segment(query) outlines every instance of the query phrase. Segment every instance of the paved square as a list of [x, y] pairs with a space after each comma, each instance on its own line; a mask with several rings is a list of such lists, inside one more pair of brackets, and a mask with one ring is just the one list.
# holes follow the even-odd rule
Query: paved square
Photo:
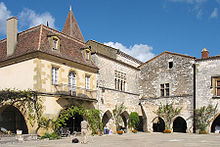
[[168, 147], [166, 146], [173, 147], [194, 147], [198, 146], [201, 147], [220, 146], [220, 134], [209, 134], [207, 135], [180, 133], [165, 134], [159, 133], [144, 133], [140, 132], [142, 133], [133, 134], [113, 135], [109, 135], [99, 136], [89, 137], [89, 143], [87, 144], [81, 144], [79, 143], [75, 144], [71, 143], [72, 137], [64, 138], [60, 140], [52, 140], [28, 141], [21, 143], [14, 143], [0, 144], [0, 147], [73, 147], [71, 146], [78, 147], [152, 147], [150, 146], [157, 147]]

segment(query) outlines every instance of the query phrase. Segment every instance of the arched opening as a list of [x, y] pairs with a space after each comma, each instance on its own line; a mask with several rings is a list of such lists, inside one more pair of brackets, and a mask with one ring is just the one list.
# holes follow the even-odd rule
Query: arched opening
[[160, 117], [159, 117], [157, 118], [156, 118], [153, 124], [153, 132], [163, 132], [165, 129], [165, 124], [164, 120]]
[[143, 132], [145, 130], [143, 128], [144, 124], [144, 120], [143, 116], [139, 116], [139, 122], [140, 123], [136, 124], [136, 129], [139, 131]]
[[77, 112], [74, 116], [75, 117], [70, 117], [69, 119], [65, 121], [66, 125], [62, 125], [63, 129], [65, 130], [69, 130], [71, 134], [75, 131], [77, 132], [81, 132], [81, 121], [83, 121], [83, 116], [78, 114]]
[[126, 132], [126, 130], [128, 125], [128, 121], [129, 115], [127, 111], [124, 111], [121, 115], [121, 117], [123, 121], [123, 123], [120, 127], [120, 129], [124, 130], [125, 134]]
[[17, 129], [22, 130], [23, 135], [28, 133], [28, 129], [24, 118], [20, 111], [16, 108], [13, 106], [5, 106], [2, 111], [0, 115], [0, 126], [1, 128], [5, 128], [5, 129], [14, 133], [16, 133], [16, 131]]
[[187, 125], [186, 121], [181, 117], [177, 117], [173, 122], [173, 132], [181, 132], [186, 133]]
[[112, 117], [112, 115], [110, 111], [109, 110], [105, 112], [102, 118], [103, 127], [106, 126], [106, 125]]
[[217, 118], [216, 116], [216, 118], [213, 122], [211, 126], [211, 132], [214, 133], [220, 133], [220, 116], [219, 114]]

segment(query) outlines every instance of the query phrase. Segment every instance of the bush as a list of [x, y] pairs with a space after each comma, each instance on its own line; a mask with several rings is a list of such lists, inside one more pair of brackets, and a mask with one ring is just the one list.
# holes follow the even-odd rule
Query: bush
[[140, 121], [139, 118], [139, 116], [137, 112], [131, 112], [129, 116], [129, 127], [136, 129], [136, 125], [138, 125]]
[[46, 132], [41, 138], [42, 139], [49, 138], [49, 140], [60, 139], [62, 138], [57, 134], [59, 133], [54, 132], [50, 134], [51, 133]]

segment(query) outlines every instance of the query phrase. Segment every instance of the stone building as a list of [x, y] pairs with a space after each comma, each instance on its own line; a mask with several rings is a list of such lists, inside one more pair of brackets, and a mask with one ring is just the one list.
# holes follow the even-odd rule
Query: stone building
[[219, 107], [220, 101], [220, 56], [215, 56], [209, 57], [209, 53], [205, 47], [202, 52], [202, 58], [200, 59], [196, 59], [196, 108], [200, 108], [203, 106], [207, 106], [211, 103], [214, 107], [217, 103], [218, 104], [217, 111], [216, 115], [213, 117], [207, 131], [211, 132], [215, 132], [216, 125], [219, 128], [216, 130], [220, 130], [220, 105]]
[[[0, 41], [0, 89], [7, 89], [5, 88], [24, 90], [30, 89], [37, 93], [37, 96], [42, 98], [44, 108], [43, 115], [48, 118], [55, 119], [59, 116], [60, 111], [66, 108], [66, 106], [71, 104], [73, 105], [82, 104], [88, 108], [94, 108], [97, 101], [97, 93], [96, 86], [98, 67], [91, 61], [91, 50], [86, 45], [71, 9], [70, 10], [62, 32], [60, 32], [47, 26], [41, 25], [31, 28], [20, 33], [17, 33], [17, 19], [14, 17], [7, 19], [7, 38]], [[14, 132], [17, 129], [22, 129], [24, 133], [35, 133], [37, 126], [37, 124], [31, 127], [25, 106], [19, 107], [15, 104], [11, 106], [6, 105], [0, 108], [0, 126]], [[68, 127], [70, 127], [70, 131], [80, 131], [80, 121], [82, 120], [82, 116], [78, 115], [74, 119], [70, 120]]]
[[182, 107], [182, 111], [181, 111], [180, 115], [174, 118], [172, 126], [174, 132], [193, 132], [193, 121], [191, 117], [193, 114], [193, 76], [194, 74], [193, 65], [195, 62], [195, 57], [165, 51], [159, 55], [148, 61], [140, 66], [140, 76], [139, 80], [140, 88], [140, 96], [141, 106], [146, 117], [147, 123], [147, 131], [152, 132], [162, 132], [165, 128], [163, 118], [158, 118], [155, 112], [161, 104], [173, 103], [174, 107]]
[[[139, 72], [140, 70], [137, 68], [143, 63], [138, 60], [122, 52], [118, 49], [113, 48], [97, 42], [92, 40], [88, 40], [87, 45], [91, 48], [92, 54], [92, 58], [95, 64], [99, 69], [97, 85], [98, 85], [98, 104], [97, 108], [100, 109], [103, 114], [103, 123], [110, 129], [115, 130], [114, 126], [115, 127], [112, 116], [113, 114], [112, 110], [115, 108], [115, 105], [119, 105], [123, 103], [128, 108], [124, 113], [123, 111], [122, 118], [125, 124], [121, 124], [123, 128], [127, 128], [128, 118], [130, 112], [138, 112], [142, 121], [142, 113], [139, 105], [139, 84], [138, 86]], [[142, 125], [138, 129], [143, 130]]]

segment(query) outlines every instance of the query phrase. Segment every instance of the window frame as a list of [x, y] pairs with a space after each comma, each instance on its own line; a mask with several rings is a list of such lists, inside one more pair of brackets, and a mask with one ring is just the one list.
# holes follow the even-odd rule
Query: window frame
[[[218, 97], [220, 97], [220, 80], [216, 80], [215, 85], [216, 83], [215, 87], [216, 95]], [[219, 82], [219, 86], [218, 84]]]
[[52, 66], [51, 73], [52, 73], [51, 78], [52, 76], [52, 85], [58, 85], [58, 72], [59, 68], [57, 67]]
[[68, 81], [69, 91], [76, 91], [76, 73], [72, 71], [70, 71], [68, 77]]
[[90, 90], [90, 77], [91, 76], [87, 75], [85, 77], [85, 88], [86, 90]]

